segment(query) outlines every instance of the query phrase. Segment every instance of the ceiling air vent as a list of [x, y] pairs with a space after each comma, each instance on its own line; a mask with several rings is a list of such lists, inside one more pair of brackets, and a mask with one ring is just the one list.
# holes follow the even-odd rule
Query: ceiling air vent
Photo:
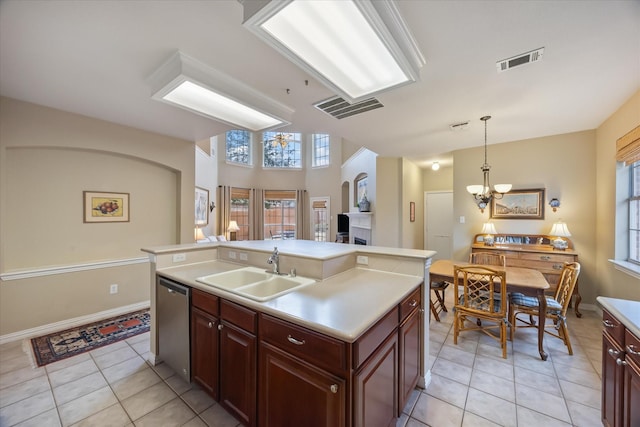
[[541, 60], [544, 52], [544, 47], [538, 49], [510, 58], [499, 61], [496, 64], [498, 72], [503, 72], [515, 67], [535, 62]]
[[379, 108], [384, 106], [377, 99], [371, 98], [352, 104], [346, 101], [342, 98], [338, 96], [319, 102], [313, 105], [318, 109], [338, 119], [342, 119], [351, 116], [362, 113]]
[[458, 131], [465, 130], [469, 127], [469, 122], [467, 119], [467, 121], [456, 123], [449, 125], [450, 130], [454, 131]]

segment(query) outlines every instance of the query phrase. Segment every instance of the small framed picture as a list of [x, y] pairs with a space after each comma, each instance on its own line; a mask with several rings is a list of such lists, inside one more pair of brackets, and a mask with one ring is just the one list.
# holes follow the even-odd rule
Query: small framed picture
[[492, 198], [491, 203], [490, 217], [496, 219], [544, 219], [544, 211], [545, 189], [527, 189], [525, 190], [513, 190], [504, 194], [502, 198], [498, 199]]
[[415, 220], [415, 202], [410, 202], [410, 222], [414, 222]]
[[83, 197], [84, 223], [128, 222], [130, 221], [129, 193], [104, 192], [94, 191], [83, 191]]
[[207, 225], [209, 221], [209, 191], [206, 189], [198, 187], [195, 187], [195, 225]]

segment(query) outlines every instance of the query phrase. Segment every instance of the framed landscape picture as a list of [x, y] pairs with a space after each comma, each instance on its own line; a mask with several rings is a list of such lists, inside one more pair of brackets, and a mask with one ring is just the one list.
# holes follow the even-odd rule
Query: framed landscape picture
[[501, 199], [492, 198], [491, 202], [490, 217], [496, 219], [544, 219], [544, 211], [545, 189], [527, 189], [525, 190], [513, 190], [504, 194]]
[[207, 225], [209, 221], [208, 222], [209, 208], [209, 191], [206, 189], [198, 187], [195, 187], [195, 225]]
[[96, 191], [83, 191], [83, 197], [84, 201], [83, 205], [84, 215], [84, 223], [129, 222], [130, 218], [129, 207], [129, 193], [102, 192]]

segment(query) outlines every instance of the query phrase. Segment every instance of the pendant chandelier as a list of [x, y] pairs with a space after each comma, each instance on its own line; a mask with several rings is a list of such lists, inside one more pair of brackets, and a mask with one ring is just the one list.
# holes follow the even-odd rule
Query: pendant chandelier
[[283, 150], [287, 145], [292, 136], [291, 134], [285, 134], [281, 132], [278, 132], [270, 142], [274, 147], [280, 145]]
[[487, 162], [487, 122], [492, 116], [485, 116], [479, 119], [484, 122], [485, 129], [484, 144], [484, 163], [481, 167], [483, 174], [483, 185], [471, 185], [467, 186], [467, 191], [472, 194], [481, 212], [487, 207], [492, 198], [499, 199], [503, 198], [503, 194], [509, 192], [512, 186], [511, 184], [496, 184], [495, 189], [491, 189], [489, 177], [489, 172], [491, 167]]

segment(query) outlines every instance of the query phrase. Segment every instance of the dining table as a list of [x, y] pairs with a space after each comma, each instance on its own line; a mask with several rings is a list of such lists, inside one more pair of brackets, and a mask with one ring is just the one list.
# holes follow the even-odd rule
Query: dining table
[[[548, 356], [543, 347], [543, 342], [544, 336], [547, 305], [545, 291], [551, 287], [541, 272], [533, 269], [517, 267], [506, 267], [491, 265], [483, 265], [486, 267], [506, 272], [507, 292], [519, 292], [531, 296], [537, 297], [539, 302], [538, 307], [538, 348], [541, 359], [546, 361]], [[445, 281], [453, 283], [454, 271], [454, 266], [467, 266], [472, 264], [468, 262], [458, 261], [446, 259], [435, 260], [431, 265], [429, 271], [431, 283], [441, 281]]]

